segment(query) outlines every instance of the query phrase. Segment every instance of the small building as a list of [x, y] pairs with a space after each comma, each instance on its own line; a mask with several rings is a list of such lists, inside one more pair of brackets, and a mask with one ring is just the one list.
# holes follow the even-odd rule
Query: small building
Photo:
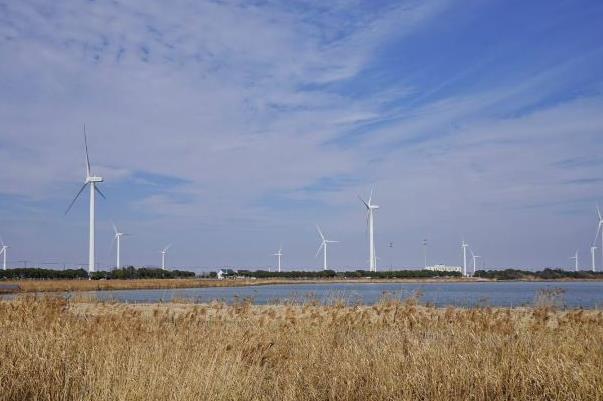
[[462, 271], [462, 267], [458, 266], [452, 266], [440, 264], [436, 264], [438, 265], [429, 266], [424, 269], [431, 271], [446, 272], [457, 272], [461, 273]]
[[231, 278], [236, 277], [236, 272], [232, 269], [221, 269], [217, 271], [217, 279], [221, 280], [225, 278]]

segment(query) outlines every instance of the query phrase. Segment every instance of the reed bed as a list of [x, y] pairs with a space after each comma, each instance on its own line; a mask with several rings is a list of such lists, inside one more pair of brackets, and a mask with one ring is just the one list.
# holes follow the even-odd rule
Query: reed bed
[[231, 305], [216, 303], [201, 305], [183, 303], [143, 305], [68, 301], [59, 297], [21, 297], [15, 300], [0, 302], [0, 400], [412, 400], [603, 400], [603, 313], [599, 311], [556, 311], [549, 305], [528, 309], [459, 308], [440, 309], [387, 299], [374, 306], [321, 305], [317, 304], [256, 306], [244, 301]]
[[123, 280], [117, 279], [115, 280], [31, 280], [5, 281], [4, 284], [18, 286], [20, 292], [55, 292], [78, 291], [122, 290], [151, 289], [201, 288], [208, 287], [233, 287], [253, 285], [272, 284], [280, 283], [283, 280], [229, 280], [195, 279], [141, 279]]

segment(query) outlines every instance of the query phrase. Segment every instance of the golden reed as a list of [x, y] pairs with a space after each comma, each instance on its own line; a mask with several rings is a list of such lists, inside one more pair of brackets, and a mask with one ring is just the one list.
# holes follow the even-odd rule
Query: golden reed
[[521, 309], [439, 309], [417, 305], [413, 302], [382, 301], [374, 306], [320, 305], [316, 304], [255, 306], [248, 303], [197, 305], [184, 303], [133, 305], [44, 297], [21, 297], [13, 301], [0, 302], [0, 400], [96, 400], [402, 400], [603, 400], [603, 313], [599, 311], [556, 311], [549, 306]]

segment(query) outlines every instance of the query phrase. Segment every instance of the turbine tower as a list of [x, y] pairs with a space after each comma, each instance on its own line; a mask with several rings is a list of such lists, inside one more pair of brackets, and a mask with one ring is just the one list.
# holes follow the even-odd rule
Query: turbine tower
[[161, 252], [162, 257], [161, 268], [162, 270], [166, 270], [165, 266], [165, 262], [166, 256], [168, 249], [173, 245], [171, 244], [170, 244], [163, 248], [163, 249]]
[[597, 248], [598, 247], [594, 246], [595, 245], [591, 246], [591, 250], [592, 268], [592, 272], [594, 272], [596, 271], [596, 267], [595, 252]]
[[596, 234], [595, 238], [593, 242], [593, 246], [596, 246], [596, 242], [599, 234], [601, 231], [601, 262], [603, 267], [603, 217], [600, 210], [599, 206], [597, 206], [596, 211], [597, 211], [598, 223]]
[[575, 271], [578, 272], [579, 270], [579, 266], [578, 251], [577, 249], [574, 256], [569, 258], [571, 260], [575, 260]]
[[467, 277], [467, 249], [468, 245], [465, 241], [464, 238], [462, 242], [463, 256], [463, 276]]
[[472, 254], [473, 266], [473, 275], [475, 274], [476, 270], [476, 260], [479, 258], [481, 258], [481, 256], [477, 255], [476, 256], [471, 248], [470, 247], [471, 256]]
[[1, 237], [0, 240], [0, 245], [1, 243], [0, 250], [0, 254], [4, 255], [3, 256], [3, 270], [7, 270], [7, 249], [10, 248], [6, 245], [4, 243]]
[[121, 237], [124, 236], [128, 236], [129, 234], [124, 233], [120, 232], [114, 223], [113, 224], [114, 236], [114, 240], [116, 243], [116, 268], [119, 269], [121, 268], [120, 259], [120, 245]]
[[320, 236], [322, 241], [320, 246], [317, 251], [315, 257], [317, 257], [321, 250], [322, 248], [323, 252], [323, 270], [327, 270], [327, 244], [330, 243], [337, 243], [340, 241], [331, 240], [327, 240], [321, 231], [319, 226], [317, 224], [316, 226], [317, 230]]
[[98, 183], [103, 182], [103, 178], [92, 174], [90, 165], [90, 161], [88, 152], [86, 131], [84, 126], [84, 139], [86, 162], [86, 177], [83, 185], [70, 204], [65, 213], [66, 215], [68, 213], [76, 201], [87, 185], [90, 185], [90, 192], [89, 221], [89, 261], [88, 272], [92, 274], [95, 270], [95, 193], [98, 193], [101, 197], [106, 198], [97, 186]]
[[380, 207], [372, 203], [374, 188], [372, 188], [368, 202], [365, 202], [359, 195], [359, 199], [360, 199], [367, 209], [367, 219], [369, 235], [369, 271], [373, 272], [377, 272], [376, 261], [377, 259], [375, 250], [374, 239], [374, 211]]
[[281, 246], [278, 251], [279, 252], [274, 253], [273, 256], [277, 256], [278, 262], [277, 268], [279, 273], [281, 272], [281, 258], [283, 255], [282, 250], [282, 246]]

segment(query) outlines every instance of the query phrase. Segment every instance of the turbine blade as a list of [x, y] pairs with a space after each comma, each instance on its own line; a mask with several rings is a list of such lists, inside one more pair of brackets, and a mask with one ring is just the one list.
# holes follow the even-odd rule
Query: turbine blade
[[597, 205], [597, 214], [600, 221], [603, 221], [603, 217], [600, 210], [599, 205]]
[[85, 149], [86, 159], [87, 177], [90, 177], [91, 173], [90, 161], [89, 156], [87, 142], [86, 128], [84, 123], [83, 129], [84, 133], [84, 137]]
[[371, 188], [370, 196], [369, 197], [368, 204], [371, 205], [372, 203], [372, 199], [374, 192], [374, 184]]
[[599, 232], [601, 231], [602, 226], [600, 223], [597, 227], [596, 232], [596, 234], [592, 243], [593, 247], [596, 244], [599, 236]]
[[167, 245], [163, 250], [163, 252], [167, 252], [168, 248], [169, 250], [172, 245], [171, 243]]
[[106, 199], [106, 197], [96, 185], [95, 184], [95, 188], [94, 186], [96, 193], [97, 191], [99, 195], [104, 199]]
[[325, 240], [325, 238], [318, 225], [316, 225], [317, 230], [319, 234], [323, 241]]
[[118, 231], [118, 230], [114, 222], [112, 222], [112, 226], [115, 234], [117, 237]]
[[370, 209], [370, 207], [368, 203], [363, 200], [360, 196], [359, 194], [358, 196], [359, 200], [364, 204], [367, 209]]
[[88, 184], [89, 183], [84, 183], [83, 185], [78, 192], [69, 205], [66, 211], [65, 210], [65, 215], [68, 213], [76, 201], [79, 196], [83, 191]]
[[315, 258], [318, 257], [319, 254], [325, 243], [326, 242], [322, 242], [316, 253]]

